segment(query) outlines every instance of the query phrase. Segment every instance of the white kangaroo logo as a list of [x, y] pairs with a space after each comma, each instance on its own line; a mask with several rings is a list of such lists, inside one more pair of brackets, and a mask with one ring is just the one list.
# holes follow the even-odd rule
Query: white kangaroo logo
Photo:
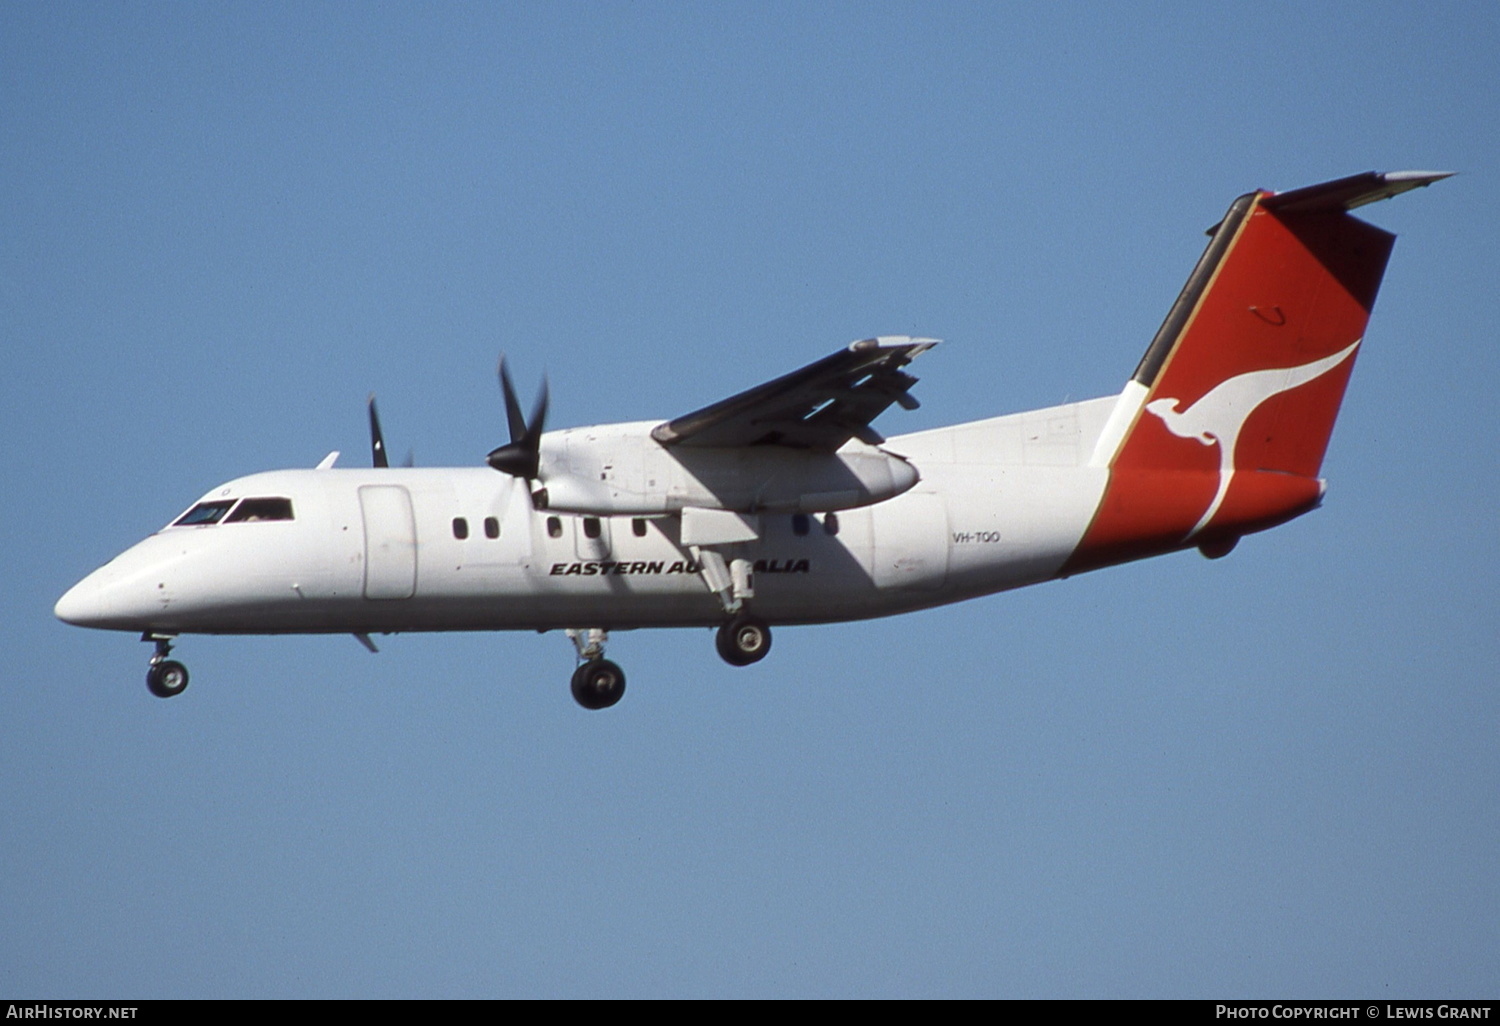
[[1220, 476], [1217, 493], [1203, 516], [1185, 538], [1191, 539], [1211, 521], [1226, 494], [1235, 471], [1234, 454], [1239, 434], [1251, 414], [1268, 399], [1320, 377], [1349, 358], [1361, 342], [1357, 340], [1345, 350], [1299, 367], [1269, 369], [1250, 372], [1228, 379], [1213, 388], [1185, 411], [1178, 411], [1179, 398], [1162, 398], [1146, 403], [1146, 409], [1161, 420], [1170, 432], [1179, 437], [1194, 439], [1206, 446], [1217, 444], [1220, 449]]

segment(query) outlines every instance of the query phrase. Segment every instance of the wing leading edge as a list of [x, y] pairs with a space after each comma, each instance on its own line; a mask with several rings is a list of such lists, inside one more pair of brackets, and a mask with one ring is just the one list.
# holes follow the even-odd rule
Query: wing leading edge
[[936, 344], [938, 340], [888, 336], [862, 340], [796, 371], [655, 427], [651, 434], [656, 441], [666, 446], [723, 447], [775, 445], [832, 452], [855, 437], [869, 444], [879, 444], [884, 440], [869, 424], [893, 403], [914, 410], [919, 403], [908, 391], [918, 380], [900, 368]]

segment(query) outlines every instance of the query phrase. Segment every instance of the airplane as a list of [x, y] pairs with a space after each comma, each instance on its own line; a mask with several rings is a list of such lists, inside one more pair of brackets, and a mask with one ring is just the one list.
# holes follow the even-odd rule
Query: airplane
[[899, 336], [869, 337], [791, 373], [676, 418], [545, 431], [548, 396], [545, 378], [530, 416], [524, 416], [503, 356], [498, 373], [511, 439], [473, 468], [390, 467], [374, 399], [369, 400], [372, 467], [339, 469], [333, 452], [315, 467], [254, 474], [217, 486], [164, 527], [84, 578], [57, 601], [54, 615], [72, 625], [137, 632], [155, 646], [146, 681], [152, 695], [172, 698], [189, 684], [186, 666], [168, 658], [174, 641], [186, 634], [351, 634], [373, 652], [372, 635], [414, 631], [564, 630], [575, 646], [572, 697], [587, 710], [612, 707], [625, 692], [625, 673], [604, 655], [608, 632], [651, 627], [717, 627], [716, 651], [730, 665], [748, 666], [769, 654], [773, 627], [875, 618], [947, 604], [1183, 549], [1222, 558], [1244, 537], [1317, 509], [1326, 491], [1319, 470], [1395, 237], [1348, 212], [1450, 176], [1445, 172], [1363, 173], [1286, 192], [1251, 191], [1233, 201], [1128, 382], [1116, 395], [885, 438], [870, 425], [889, 406], [917, 407], [907, 366], [937, 340]]

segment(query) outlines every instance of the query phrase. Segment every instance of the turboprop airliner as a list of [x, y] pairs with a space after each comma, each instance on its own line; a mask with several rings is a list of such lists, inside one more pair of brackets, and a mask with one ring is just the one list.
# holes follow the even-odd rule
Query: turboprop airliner
[[168, 654], [188, 634], [347, 633], [374, 651], [373, 635], [412, 631], [563, 630], [575, 646], [572, 696], [587, 710], [613, 706], [625, 691], [625, 673], [603, 655], [609, 631], [652, 627], [717, 627], [717, 653], [732, 665], [749, 665], [768, 655], [773, 627], [881, 617], [946, 604], [1190, 547], [1221, 558], [1246, 536], [1316, 509], [1325, 493], [1320, 467], [1395, 237], [1348, 212], [1448, 176], [1438, 172], [1371, 172], [1286, 192], [1252, 191], [1234, 201], [1120, 394], [886, 438], [871, 423], [890, 406], [916, 407], [908, 366], [936, 340], [888, 336], [861, 340], [803, 368], [677, 418], [546, 431], [547, 384], [527, 417], [502, 358], [498, 372], [511, 438], [474, 468], [389, 467], [373, 396], [369, 406], [373, 466], [344, 469], [333, 452], [314, 468], [256, 473], [216, 487], [167, 525], [74, 585], [55, 605], [56, 617], [75, 625], [136, 632], [155, 646], [146, 678], [151, 694], [174, 697], [188, 685], [188, 670]]

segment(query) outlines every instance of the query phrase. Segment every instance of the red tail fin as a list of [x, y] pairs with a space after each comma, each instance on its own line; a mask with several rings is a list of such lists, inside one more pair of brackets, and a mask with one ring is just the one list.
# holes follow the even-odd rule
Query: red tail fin
[[1423, 185], [1446, 175], [1409, 171], [1395, 175], [1365, 174], [1283, 194], [1260, 192], [1244, 195], [1233, 203], [1132, 379], [1095, 457], [1110, 466], [1110, 481], [1093, 522], [1064, 572], [1069, 573], [1191, 545], [1224, 551], [1241, 535], [1283, 522], [1316, 506], [1323, 491], [1317, 475], [1395, 237], [1347, 214], [1349, 208]]

